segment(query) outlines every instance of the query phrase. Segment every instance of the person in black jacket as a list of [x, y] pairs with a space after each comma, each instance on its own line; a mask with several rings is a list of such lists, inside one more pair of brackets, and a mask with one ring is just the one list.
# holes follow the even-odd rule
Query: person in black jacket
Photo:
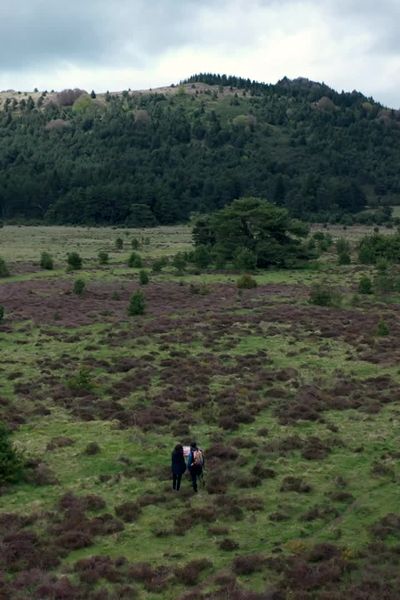
[[181, 483], [182, 476], [186, 470], [186, 462], [185, 462], [183, 446], [178, 443], [172, 453], [172, 459], [171, 466], [173, 481], [173, 490], [179, 491]]

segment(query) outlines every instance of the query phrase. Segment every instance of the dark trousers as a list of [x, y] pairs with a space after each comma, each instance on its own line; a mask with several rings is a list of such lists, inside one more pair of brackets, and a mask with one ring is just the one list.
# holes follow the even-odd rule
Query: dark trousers
[[202, 468], [197, 466], [193, 467], [192, 466], [189, 470], [191, 478], [193, 489], [196, 493], [198, 491], [198, 487], [197, 483], [199, 478], [201, 478], [202, 474]]
[[181, 483], [182, 475], [183, 474], [177, 474], [173, 473], [173, 489], [179, 491]]

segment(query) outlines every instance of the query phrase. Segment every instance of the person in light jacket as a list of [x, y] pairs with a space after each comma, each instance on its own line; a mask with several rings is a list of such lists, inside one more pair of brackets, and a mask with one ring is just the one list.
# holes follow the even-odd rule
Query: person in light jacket
[[204, 460], [204, 456], [202, 450], [198, 448], [197, 443], [193, 441], [190, 446], [190, 451], [188, 457], [188, 467], [192, 482], [193, 489], [197, 494], [198, 488], [197, 484], [199, 478], [200, 480], [203, 474]]

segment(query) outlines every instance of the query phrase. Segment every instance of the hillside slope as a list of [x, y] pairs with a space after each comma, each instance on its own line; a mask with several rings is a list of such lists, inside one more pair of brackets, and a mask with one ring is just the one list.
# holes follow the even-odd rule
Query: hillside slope
[[400, 202], [400, 181], [397, 166], [400, 155], [400, 116], [357, 92], [339, 94], [327, 86], [300, 78], [295, 80], [283, 79], [273, 86], [233, 77], [203, 74], [194, 76], [179, 86], [156, 90], [88, 95], [79, 90], [48, 94], [38, 92], [30, 96], [9, 91], [0, 94], [0, 216], [6, 220], [34, 220], [59, 223], [88, 223], [145, 225], [173, 223], [186, 220], [193, 212], [213, 210], [241, 195], [259, 195], [288, 207], [292, 214], [305, 218], [351, 222], [353, 214], [370, 207], [381, 208], [376, 215], [364, 211], [356, 220], [382, 222], [390, 213], [389, 206]]

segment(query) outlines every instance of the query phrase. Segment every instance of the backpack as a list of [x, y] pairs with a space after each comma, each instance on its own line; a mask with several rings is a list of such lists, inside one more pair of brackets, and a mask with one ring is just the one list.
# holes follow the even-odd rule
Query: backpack
[[202, 467], [204, 463], [204, 459], [202, 450], [198, 449], [197, 449], [193, 451], [193, 465], [200, 467]]

